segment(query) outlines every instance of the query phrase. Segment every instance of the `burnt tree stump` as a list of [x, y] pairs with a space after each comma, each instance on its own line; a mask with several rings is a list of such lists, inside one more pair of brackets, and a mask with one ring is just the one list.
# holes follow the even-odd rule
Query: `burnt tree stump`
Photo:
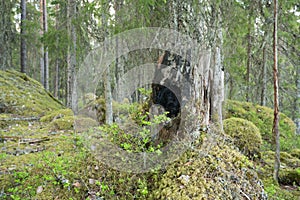
[[[193, 132], [200, 131], [201, 128], [209, 125], [210, 121], [221, 123], [223, 122], [217, 120], [223, 117], [212, 119], [215, 112], [214, 104], [220, 107], [222, 98], [216, 98], [215, 95], [223, 95], [216, 92], [223, 89], [221, 84], [222, 74], [218, 74], [220, 70], [216, 69], [216, 65], [214, 57], [214, 53], [208, 52], [193, 54], [189, 50], [182, 54], [183, 56], [174, 54], [169, 51], [165, 51], [163, 55], [159, 58], [152, 85], [152, 105], [159, 105], [164, 108], [164, 110], [168, 112], [167, 116], [173, 119], [159, 131], [156, 138], [157, 142], [165, 142], [171, 140], [190, 137]], [[212, 100], [217, 101], [219, 102], [212, 102]], [[215, 76], [217, 73], [218, 77]]]

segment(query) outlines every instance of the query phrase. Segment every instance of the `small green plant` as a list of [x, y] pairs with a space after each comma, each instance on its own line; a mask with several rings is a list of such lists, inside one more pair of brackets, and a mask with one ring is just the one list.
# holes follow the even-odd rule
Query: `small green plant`
[[147, 196], [149, 192], [147, 187], [147, 183], [146, 180], [144, 180], [138, 179], [138, 191], [143, 197]]
[[[146, 112], [141, 109], [139, 104], [134, 103], [135, 107], [130, 104], [126, 104], [129, 111], [129, 117], [122, 119], [126, 121], [123, 121], [122, 128], [116, 123], [109, 125], [106, 124], [99, 127], [103, 137], [107, 138], [111, 142], [117, 145], [123, 149], [129, 152], [157, 152], [159, 155], [161, 152], [159, 149], [162, 144], [154, 145], [154, 135], [151, 131], [157, 127], [169, 122], [171, 118], [167, 117], [167, 112], [157, 115], [150, 118], [149, 112]], [[149, 91], [143, 90], [145, 89], [140, 89], [143, 94], [150, 95]], [[131, 129], [133, 125], [135, 128]], [[123, 104], [118, 106], [124, 106]]]

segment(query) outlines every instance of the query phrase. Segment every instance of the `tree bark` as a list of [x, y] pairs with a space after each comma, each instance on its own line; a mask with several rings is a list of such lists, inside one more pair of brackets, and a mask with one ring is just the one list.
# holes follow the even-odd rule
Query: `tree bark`
[[[44, 86], [45, 80], [45, 76], [44, 74], [45, 72], [44, 67], [45, 69], [44, 56], [44, 44], [42, 41], [40, 49], [40, 81], [43, 86]], [[43, 4], [44, 0], [40, 0], [40, 10], [41, 14], [40, 21], [41, 25], [40, 23], [40, 36], [43, 37], [44, 33], [44, 13]]]
[[266, 106], [266, 98], [267, 82], [267, 51], [266, 42], [264, 42], [263, 51], [263, 58], [262, 75], [262, 83], [261, 100], [261, 104], [262, 106]]
[[250, 76], [251, 72], [250, 73], [251, 69], [251, 65], [252, 59], [251, 60], [252, 54], [251, 52], [252, 50], [251, 32], [251, 14], [249, 14], [248, 27], [248, 38], [247, 55], [247, 66], [246, 83], [247, 87], [246, 94], [246, 101], [249, 102], [250, 100], [250, 91], [251, 87], [250, 89], [251, 80]]
[[67, 12], [67, 16], [68, 20], [67, 19], [68, 34], [71, 39], [72, 43], [68, 45], [70, 46], [68, 47], [67, 66], [67, 107], [71, 108], [76, 114], [78, 110], [77, 99], [77, 94], [75, 89], [74, 91], [75, 85], [75, 81], [76, 59], [76, 42], [77, 38], [75, 25], [73, 23], [73, 19], [74, 21], [77, 12], [76, 9], [76, 1], [74, 0], [68, 0]]
[[[105, 101], [105, 107], [106, 105], [105, 114], [105, 120], [106, 124], [112, 124], [113, 122], [113, 115], [112, 102], [111, 85], [110, 70], [108, 66], [107, 68], [104, 76]], [[107, 20], [106, 15], [104, 12], [102, 15], [102, 25], [104, 29], [104, 40], [107, 36]], [[107, 49], [107, 47], [105, 43], [104, 46], [105, 52]]]
[[279, 123], [279, 111], [278, 90], [278, 68], [277, 51], [278, 47], [277, 38], [277, 27], [278, 19], [277, 15], [278, 7], [278, 1], [274, 0], [274, 22], [273, 39], [273, 43], [274, 63], [273, 69], [274, 87], [274, 111], [273, 132], [274, 137], [275, 141], [275, 153], [274, 174], [274, 179], [277, 183], [278, 181], [280, 165], [280, 142], [279, 127], [278, 129]]
[[26, 36], [26, 26], [25, 22], [26, 18], [26, 0], [21, 0], [21, 34], [21, 48], [20, 46], [21, 52], [20, 60], [21, 66], [21, 72], [26, 74], [27, 68], [27, 53]]
[[296, 129], [296, 133], [300, 135], [300, 66], [297, 66], [297, 70], [296, 81], [297, 90], [296, 107], [295, 106], [296, 113], [295, 120], [297, 131]]
[[[58, 98], [59, 82], [59, 64], [60, 64], [58, 55], [56, 55], [55, 64], [55, 69], [54, 86], [54, 97], [57, 98]], [[59, 20], [57, 16], [55, 19], [55, 28], [58, 32], [58, 24], [59, 24], [58, 22]], [[56, 42], [56, 47], [60, 46], [59, 45], [59, 41], [57, 37]], [[59, 5], [56, 5], [55, 10], [58, 11], [59, 11]]]
[[12, 64], [12, 46], [13, 42], [12, 37], [13, 34], [12, 27], [13, 29], [11, 11], [12, 13], [13, 2], [9, 1], [0, 1], [0, 52], [0, 69], [2, 70], [6, 69], [11, 68]]
[[[43, 84], [45, 89], [48, 90], [49, 90], [49, 65], [48, 52], [48, 48], [43, 45], [43, 50], [44, 56], [43, 54], [44, 72], [44, 82]], [[42, 6], [43, 12], [43, 35], [44, 35], [48, 32], [48, 28], [47, 11], [47, 4], [46, 0], [42, 0], [43, 2], [42, 1], [43, 8]]]
[[211, 115], [210, 117], [212, 121], [213, 122], [220, 125], [220, 128], [223, 129], [222, 118], [222, 103], [224, 100], [224, 71], [222, 63], [222, 56], [221, 51], [223, 43], [223, 38], [221, 24], [220, 26], [221, 19], [220, 10], [217, 10], [216, 13], [215, 20], [216, 32], [215, 39], [213, 47], [213, 56], [211, 64], [211, 68], [212, 72], [211, 81], [212, 88], [211, 89]]

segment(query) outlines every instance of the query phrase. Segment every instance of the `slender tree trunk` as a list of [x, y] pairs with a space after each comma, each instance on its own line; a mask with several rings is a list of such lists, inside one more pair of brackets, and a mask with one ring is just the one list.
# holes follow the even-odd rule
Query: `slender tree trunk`
[[106, 73], [105, 71], [105, 95], [106, 111], [106, 115], [105, 120], [106, 118], [106, 124], [112, 124], [113, 122], [113, 116], [112, 103], [111, 86], [110, 70], [108, 66]]
[[296, 106], [295, 108], [296, 112], [295, 121], [297, 129], [296, 133], [300, 135], [300, 66], [297, 66], [297, 74], [296, 79], [297, 93]]
[[[45, 69], [44, 56], [44, 46], [43, 41], [40, 48], [40, 56], [41, 54], [40, 59], [40, 81], [43, 86], [44, 86], [45, 81], [45, 77], [44, 72], [45, 72], [44, 67]], [[44, 14], [43, 3], [44, 0], [40, 0], [40, 8], [41, 16], [40, 20], [41, 22], [40, 29], [40, 33], [41, 37], [43, 36], [44, 32], [44, 26], [43, 28], [44, 20], [44, 16], [43, 18]]]
[[262, 76], [262, 83], [261, 100], [261, 104], [262, 106], [266, 106], [266, 98], [267, 82], [267, 54], [266, 49], [267, 51], [266, 43], [264, 43], [263, 50], [263, 59]]
[[216, 123], [219, 124], [221, 129], [223, 129], [222, 118], [222, 103], [224, 100], [224, 75], [222, 63], [222, 57], [221, 52], [223, 41], [222, 29], [220, 24], [221, 18], [220, 14], [220, 10], [218, 10], [215, 17], [216, 24], [217, 30], [216, 38], [215, 38], [213, 50], [213, 58], [211, 63], [211, 67], [213, 75], [212, 76], [210, 81], [212, 86], [211, 91], [211, 120]]
[[[105, 116], [106, 124], [112, 124], [113, 122], [113, 116], [112, 101], [111, 86], [110, 69], [108, 66], [107, 69], [105, 72], [104, 83], [105, 91], [105, 106], [106, 104]], [[104, 12], [102, 15], [102, 25], [104, 28], [104, 38], [107, 37], [107, 20], [106, 15]], [[107, 49], [106, 44], [104, 47], [105, 51]]]
[[273, 73], [274, 79], [274, 116], [273, 129], [273, 133], [275, 140], [275, 148], [276, 146], [275, 154], [274, 173], [274, 179], [277, 183], [278, 181], [280, 165], [280, 154], [279, 127], [278, 129], [279, 123], [279, 110], [278, 91], [278, 69], [277, 50], [278, 46], [277, 41], [277, 27], [278, 19], [277, 15], [278, 7], [278, 1], [274, 0], [274, 22], [273, 41], [274, 61]]
[[56, 62], [55, 65], [55, 72], [54, 87], [54, 97], [57, 98], [58, 98], [59, 82], [59, 59], [57, 58], [55, 62]]
[[12, 43], [13, 45], [12, 36], [13, 35], [12, 28], [12, 15], [11, 15], [13, 3], [10, 1], [0, 1], [0, 51], [0, 69], [3, 70], [11, 67], [12, 65]]
[[[57, 99], [58, 98], [59, 82], [59, 63], [60, 65], [58, 54], [56, 54], [55, 66], [55, 70], [54, 85], [54, 95]], [[60, 19], [56, 18], [55, 21], [55, 27], [57, 31], [58, 29], [58, 20]], [[57, 37], [56, 41], [56, 45], [57, 49], [59, 46], [59, 42]], [[60, 10], [59, 9], [59, 5], [56, 5], [56, 11]]]
[[249, 14], [248, 29], [248, 38], [247, 55], [247, 67], [246, 82], [247, 86], [246, 95], [246, 101], [249, 102], [250, 100], [250, 91], [251, 93], [250, 88], [251, 90], [250, 86], [251, 78], [250, 79], [251, 70], [251, 66], [252, 58], [251, 60], [252, 52], [251, 54], [252, 49], [251, 32], [251, 14]]
[[27, 52], [26, 37], [26, 30], [25, 26], [26, 14], [26, 0], [21, 0], [21, 55], [20, 59], [21, 67], [21, 72], [26, 74], [27, 68], [27, 57], [26, 50]]
[[[45, 89], [48, 90], [49, 90], [49, 65], [48, 52], [48, 48], [44, 46], [43, 45], [44, 49], [44, 53], [43, 58], [44, 62], [44, 82], [43, 84]], [[48, 32], [48, 28], [47, 11], [47, 4], [46, 0], [42, 0], [43, 2], [43, 34], [45, 34]]]
[[77, 38], [75, 25], [71, 21], [75, 19], [76, 13], [76, 1], [74, 0], [69, 0], [68, 2], [67, 15], [68, 20], [67, 23], [68, 29], [68, 33], [70, 37], [72, 42], [73, 43], [69, 45], [68, 51], [67, 62], [67, 106], [73, 110], [76, 113], [78, 109], [77, 104], [77, 92], [78, 91], [74, 90], [75, 86], [75, 79], [76, 59], [76, 42]]

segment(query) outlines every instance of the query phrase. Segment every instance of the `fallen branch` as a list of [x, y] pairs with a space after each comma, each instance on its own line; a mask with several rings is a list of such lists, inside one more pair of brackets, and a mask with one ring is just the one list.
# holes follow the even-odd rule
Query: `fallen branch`
[[40, 117], [16, 117], [12, 118], [0, 118], [0, 121], [36, 121], [40, 120]]
[[20, 142], [18, 143], [23, 144], [33, 144], [40, 143], [45, 141], [49, 141], [51, 139], [49, 138], [43, 138], [41, 139], [20, 139]]
[[20, 137], [14, 136], [0, 136], [0, 141], [8, 141], [6, 140], [15, 141], [16, 142], [20, 140]]

